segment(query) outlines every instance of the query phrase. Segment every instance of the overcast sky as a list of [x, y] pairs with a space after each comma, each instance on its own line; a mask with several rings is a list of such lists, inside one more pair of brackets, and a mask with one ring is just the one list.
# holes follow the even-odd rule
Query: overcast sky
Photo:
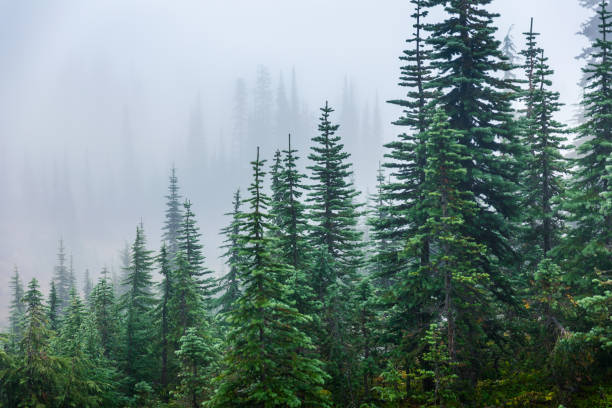
[[[104, 265], [117, 267], [119, 249], [134, 236], [135, 226], [142, 218], [152, 249], [159, 245], [167, 175], [172, 162], [177, 164], [182, 191], [193, 199], [210, 268], [219, 269], [219, 229], [227, 220], [221, 215], [230, 208], [231, 191], [248, 180], [230, 180], [215, 171], [215, 161], [221, 155], [232, 161], [230, 118], [234, 85], [238, 76], [252, 82], [258, 65], [268, 66], [274, 81], [282, 74], [287, 80], [295, 68], [302, 103], [313, 113], [327, 98], [335, 107], [340, 103], [344, 81], [348, 78], [355, 86], [359, 106], [379, 103], [385, 140], [397, 133], [390, 123], [400, 111], [383, 101], [400, 97], [406, 92], [397, 86], [400, 53], [411, 30], [411, 5], [408, 0], [231, 0], [169, 1], [145, 0], [55, 1], [51, 2], [2, 0], [0, 4], [0, 265], [0, 321], [8, 303], [8, 281], [14, 265], [19, 266], [24, 282], [36, 276], [46, 291], [53, 269], [58, 238], [62, 237], [73, 256], [78, 280], [88, 267], [95, 276]], [[502, 14], [496, 22], [500, 39], [513, 24], [516, 44], [522, 45], [521, 32], [528, 29], [530, 16], [535, 18], [535, 28], [555, 70], [554, 85], [566, 105], [559, 119], [570, 121], [581, 91], [577, 85], [582, 63], [573, 59], [587, 43], [575, 34], [589, 13], [578, 6], [578, 0], [495, 0], [490, 8]], [[212, 164], [194, 170], [194, 166], [183, 163], [190, 116], [199, 93], [207, 145], [199, 160]], [[133, 152], [126, 167], [126, 149]], [[309, 141], [297, 139], [298, 146], [306, 146]], [[58, 205], [58, 197], [66, 197], [65, 205]], [[440, 18], [436, 12], [429, 19]]]

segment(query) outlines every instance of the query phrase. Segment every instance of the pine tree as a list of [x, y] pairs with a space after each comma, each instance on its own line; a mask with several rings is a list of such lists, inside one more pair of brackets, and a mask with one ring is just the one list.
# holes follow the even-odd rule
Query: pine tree
[[160, 384], [162, 388], [162, 396], [166, 403], [168, 400], [168, 394], [167, 390], [169, 383], [169, 372], [172, 364], [169, 358], [171, 359], [172, 346], [170, 342], [171, 323], [170, 318], [170, 305], [173, 295], [173, 273], [171, 269], [167, 247], [164, 241], [162, 245], [157, 261], [160, 267], [160, 273], [162, 276], [162, 280], [159, 284], [160, 294], [160, 301], [157, 307], [156, 314], [156, 321], [159, 325], [159, 342], [161, 366], [160, 379]]
[[282, 180], [283, 165], [281, 152], [278, 148], [274, 154], [273, 164], [271, 170], [271, 207], [270, 212], [273, 218], [273, 223], [279, 230], [281, 221], [279, 218], [277, 207], [280, 207], [282, 202], [283, 189]]
[[178, 346], [179, 340], [186, 332], [188, 328], [200, 326], [207, 317], [203, 296], [195, 276], [192, 273], [192, 267], [183, 251], [179, 250], [175, 259], [176, 268], [172, 273], [172, 295], [169, 301], [169, 311], [172, 324], [171, 338], [174, 345]]
[[227, 318], [232, 328], [228, 335], [229, 345], [225, 360], [226, 368], [218, 380], [219, 387], [210, 404], [215, 407], [327, 406], [321, 387], [325, 377], [319, 361], [304, 356], [298, 351], [313, 348], [309, 338], [296, 327], [308, 318], [287, 303], [289, 289], [281, 283], [292, 273], [291, 267], [278, 261], [272, 254], [276, 239], [269, 235], [271, 224], [270, 216], [265, 212], [269, 205], [269, 199], [263, 191], [263, 161], [259, 160], [259, 150], [256, 159], [253, 163], [254, 179], [249, 189], [251, 196], [247, 201], [251, 210], [243, 215], [244, 236], [240, 239], [244, 261], [240, 276], [244, 288], [235, 309], [228, 313]]
[[309, 188], [308, 201], [310, 205], [310, 212], [309, 216], [312, 222], [310, 235], [312, 247], [323, 248], [334, 258], [336, 264], [340, 267], [335, 276], [323, 277], [328, 284], [340, 279], [350, 280], [354, 279], [356, 270], [360, 263], [361, 233], [356, 230], [357, 221], [360, 214], [358, 210], [359, 206], [354, 201], [358, 193], [354, 188], [350, 179], [352, 173], [350, 164], [346, 162], [351, 155], [344, 151], [344, 147], [340, 142], [340, 137], [335, 135], [340, 125], [335, 125], [330, 122], [330, 114], [334, 111], [326, 102], [323, 108], [319, 126], [320, 134], [312, 139], [315, 145], [311, 147], [312, 153], [307, 157], [314, 163], [308, 167], [312, 172], [312, 184]]
[[[532, 68], [530, 64], [535, 63], [532, 80], [535, 88], [528, 91], [526, 99], [527, 112], [522, 121], [522, 127], [526, 131], [525, 144], [529, 152], [525, 156], [522, 192], [525, 198], [522, 204], [523, 215], [527, 221], [527, 233], [521, 238], [521, 244], [526, 248], [523, 256], [527, 262], [531, 263], [532, 271], [541, 260], [547, 257], [554, 246], [559, 243], [562, 224], [557, 203], [563, 192], [563, 177], [566, 172], [566, 161], [560, 153], [566, 140], [564, 126], [555, 120], [554, 115], [560, 110], [559, 93], [548, 89], [552, 84], [549, 78], [554, 73], [547, 64], [542, 49], [534, 62], [527, 60], [526, 66], [529, 76]], [[528, 49], [535, 48], [532, 30], [528, 35]]]
[[240, 195], [240, 190], [237, 190], [232, 201], [233, 208], [232, 212], [224, 214], [231, 217], [231, 221], [229, 225], [222, 229], [221, 233], [225, 236], [224, 245], [221, 247], [225, 249], [223, 256], [226, 260], [225, 263], [229, 269], [227, 273], [219, 279], [217, 286], [218, 290], [222, 292], [217, 301], [219, 308], [219, 314], [224, 314], [234, 309], [236, 302], [240, 295], [239, 269], [242, 262], [239, 243], [241, 230], [240, 229], [242, 213], [241, 208], [242, 203]]
[[17, 347], [17, 345], [21, 340], [23, 320], [25, 312], [25, 306], [23, 302], [24, 291], [17, 266], [14, 266], [14, 273], [9, 284], [11, 291], [11, 300], [9, 308], [10, 339], [11, 343], [11, 347], [14, 351]]
[[90, 276], [89, 268], [85, 270], [83, 289], [84, 299], [88, 302], [89, 302], [91, 293], [93, 289], [93, 282]]
[[[430, 66], [431, 52], [426, 46], [426, 38], [424, 32], [424, 20], [428, 14], [423, 0], [410, 0], [416, 9], [411, 16], [414, 20], [414, 35], [406, 41], [414, 47], [406, 50], [400, 60], [407, 62], [401, 69], [400, 86], [409, 88], [406, 99], [388, 101], [404, 108], [404, 115], [393, 124], [407, 128], [406, 132], [399, 135], [399, 139], [384, 146], [390, 150], [385, 156], [389, 160], [383, 166], [391, 170], [392, 181], [384, 185], [384, 191], [380, 198], [388, 201], [389, 220], [376, 228], [380, 238], [392, 241], [404, 242], [413, 234], [416, 227], [424, 222], [424, 216], [420, 211], [419, 204], [424, 198], [422, 188], [425, 177], [424, 169], [426, 161], [424, 133], [428, 126], [426, 108], [435, 94], [426, 86], [432, 81], [432, 70]], [[392, 252], [386, 255], [391, 261], [388, 271], [382, 272], [390, 278], [398, 272], [399, 263], [392, 261], [399, 256]], [[420, 252], [420, 265], [427, 264], [430, 250], [427, 242], [423, 242], [423, 247]]]
[[127, 271], [127, 275], [123, 284], [128, 291], [120, 298], [121, 308], [124, 315], [124, 322], [122, 343], [121, 347], [124, 370], [129, 380], [131, 387], [138, 382], [152, 379], [154, 361], [151, 357], [151, 349], [153, 338], [152, 310], [155, 302], [152, 292], [152, 282], [151, 273], [154, 260], [151, 251], [146, 249], [146, 241], [142, 224], [136, 228], [136, 237], [131, 249], [131, 264]]
[[183, 254], [185, 265], [183, 265], [190, 277], [199, 288], [207, 309], [210, 309], [212, 302], [211, 297], [213, 294], [214, 279], [210, 276], [212, 272], [203, 266], [204, 261], [204, 257], [202, 253], [202, 245], [199, 240], [201, 235], [195, 219], [195, 215], [191, 209], [191, 202], [187, 199], [184, 203], [183, 217], [177, 240], [178, 244], [178, 248]]
[[[493, 19], [498, 16], [484, 9], [492, 0], [476, 0], [469, 2], [458, 0], [434, 0], [430, 5], [443, 5], [448, 15], [445, 21], [427, 26], [430, 36], [427, 41], [433, 48], [432, 65], [440, 74], [426, 86], [440, 93], [435, 99], [436, 104], [444, 109], [449, 117], [451, 128], [462, 132], [461, 142], [470, 153], [470, 159], [463, 163], [467, 176], [460, 187], [462, 191], [471, 192], [479, 197], [477, 211], [464, 224], [467, 236], [476, 236], [500, 262], [514, 263], [515, 254], [508, 239], [512, 231], [509, 221], [516, 218], [519, 208], [516, 196], [518, 170], [517, 163], [521, 150], [514, 123], [512, 119], [511, 96], [517, 89], [510, 81], [500, 80], [496, 74], [506, 72], [510, 67], [500, 49], [500, 42], [495, 40]], [[496, 266], [492, 264], [486, 268], [500, 288], [500, 296], [508, 298], [507, 285]]]
[[426, 152], [427, 156], [425, 189], [426, 193], [424, 207], [428, 215], [427, 221], [419, 230], [419, 234], [411, 239], [411, 244], [419, 248], [421, 239], [426, 239], [434, 244], [437, 249], [430, 259], [429, 265], [419, 268], [420, 278], [426, 282], [429, 278], [435, 281], [428, 287], [434, 287], [436, 292], [430, 294], [432, 299], [443, 299], [441, 313], [437, 318], [444, 319], [447, 331], [446, 344], [451, 359], [456, 361], [457, 349], [472, 347], [480, 333], [470, 328], [476, 327], [477, 320], [491, 315], [487, 304], [478, 304], [475, 299], [490, 298], [490, 291], [489, 277], [484, 268], [485, 262], [485, 246], [475, 242], [475, 238], [465, 234], [463, 227], [465, 220], [471, 217], [476, 209], [476, 201], [472, 192], [460, 190], [468, 171], [462, 166], [470, 154], [460, 142], [463, 135], [458, 131], [449, 128], [446, 115], [440, 110], [433, 114], [432, 126], [427, 133]]
[[57, 342], [56, 347], [61, 355], [69, 357], [82, 357], [84, 344], [83, 339], [82, 327], [85, 317], [85, 308], [80, 298], [73, 288], [70, 293], [71, 299], [70, 303], [65, 310], [65, 314]]
[[117, 357], [119, 337], [119, 319], [118, 310], [115, 298], [115, 292], [112, 283], [109, 279], [107, 270], [104, 268], [101, 276], [96, 285], [92, 291], [90, 303], [95, 325], [97, 329], [102, 353], [108, 360], [113, 360]]
[[53, 280], [57, 289], [57, 295], [59, 300], [58, 307], [58, 314], [61, 316], [65, 307], [69, 304], [70, 296], [70, 275], [69, 270], [66, 264], [66, 254], [63, 240], [60, 238], [59, 243], [57, 257], [57, 264], [55, 268]]
[[[504, 37], [501, 49], [503, 54], [507, 59], [510, 64], [514, 66], [517, 59], [518, 59], [517, 52], [513, 37], [512, 32], [514, 25], [511, 25], [507, 32], [505, 37]], [[504, 79], [516, 79], [514, 74], [510, 69], [504, 73]]]
[[297, 150], [293, 149], [291, 143], [291, 135], [288, 135], [288, 149], [283, 151], [283, 162], [276, 191], [278, 197], [273, 200], [271, 211], [277, 227], [276, 234], [278, 238], [278, 255], [282, 262], [294, 267], [294, 274], [288, 280], [293, 292], [291, 298], [295, 303], [296, 308], [302, 313], [309, 314], [314, 314], [318, 306], [315, 302], [315, 296], [311, 286], [311, 277], [308, 276], [311, 256], [308, 246], [308, 224], [306, 218], [306, 206], [302, 203], [301, 198], [306, 189], [303, 180], [307, 177], [297, 169]]
[[28, 285], [28, 289], [23, 298], [26, 307], [23, 330], [24, 335], [21, 344], [23, 358], [18, 369], [20, 374], [19, 385], [13, 394], [16, 401], [13, 406], [29, 406], [34, 407], [53, 406], [53, 400], [58, 390], [58, 384], [62, 367], [56, 359], [49, 356], [49, 340], [50, 334], [47, 328], [48, 324], [38, 281], [34, 277]]
[[607, 2], [602, 1], [600, 5], [600, 38], [593, 43], [593, 61], [583, 71], [586, 75], [587, 83], [582, 103], [584, 109], [585, 121], [578, 129], [577, 148], [578, 157], [574, 161], [573, 173], [564, 210], [570, 212], [568, 221], [574, 225], [565, 244], [559, 249], [558, 255], [570, 272], [570, 280], [581, 292], [589, 288], [598, 271], [612, 271], [612, 182], [611, 178], [612, 134], [612, 42], [609, 36], [612, 32], [612, 13], [607, 10]]
[[163, 229], [163, 238], [167, 245], [168, 259], [172, 260], [178, 250], [178, 236], [182, 220], [182, 210], [180, 202], [180, 197], [178, 183], [178, 179], [176, 175], [176, 169], [173, 165], [169, 179], [168, 193], [165, 197], [167, 201], [166, 203], [165, 222]]
[[217, 350], [215, 350], [212, 339], [205, 329], [200, 328], [190, 327], [180, 339], [180, 346], [176, 353], [180, 365], [178, 377], [180, 381], [176, 391], [172, 393], [176, 399], [184, 401], [188, 407], [194, 408], [198, 408], [202, 406], [202, 402], [211, 396], [212, 392], [211, 383], [211, 372]]
[[310, 205], [310, 243], [312, 248], [318, 251], [315, 255], [320, 257], [315, 260], [316, 265], [310, 283], [324, 308], [321, 314], [323, 325], [320, 332], [321, 354], [326, 362], [326, 370], [331, 376], [330, 386], [333, 394], [341, 404], [355, 403], [354, 382], [352, 372], [356, 357], [350, 343], [349, 330], [352, 324], [350, 319], [352, 307], [351, 303], [357, 276], [357, 271], [361, 264], [361, 233], [356, 228], [359, 215], [358, 206], [354, 201], [358, 194], [349, 180], [352, 174], [350, 164], [345, 161], [351, 156], [344, 151], [339, 136], [334, 135], [340, 125], [333, 125], [329, 119], [333, 109], [326, 103], [323, 108], [319, 126], [320, 134], [312, 139], [315, 144], [309, 157], [314, 164], [308, 167], [312, 172], [312, 183], [309, 187], [308, 201]]
[[49, 294], [48, 309], [48, 316], [49, 326], [52, 331], [57, 332], [59, 328], [60, 322], [60, 317], [58, 312], [59, 300], [54, 280], [53, 282], [52, 280]]

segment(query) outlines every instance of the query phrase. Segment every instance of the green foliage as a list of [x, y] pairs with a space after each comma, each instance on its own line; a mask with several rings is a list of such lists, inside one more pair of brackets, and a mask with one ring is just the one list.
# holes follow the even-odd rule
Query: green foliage
[[215, 407], [327, 406], [322, 387], [325, 376], [319, 361], [305, 356], [299, 351], [313, 348], [309, 337], [298, 329], [299, 325], [308, 319], [288, 303], [289, 288], [283, 283], [292, 272], [292, 267], [278, 261], [271, 252], [275, 246], [275, 239], [269, 235], [271, 229], [270, 218], [266, 211], [269, 205], [269, 199], [262, 190], [263, 172], [259, 154], [253, 163], [254, 179], [249, 189], [251, 196], [247, 201], [251, 209], [242, 216], [243, 232], [240, 243], [244, 261], [240, 270], [240, 279], [243, 284], [243, 291], [234, 309], [227, 314], [226, 318], [231, 330], [228, 335], [228, 346], [224, 362], [226, 367], [217, 379], [217, 391], [208, 405]]

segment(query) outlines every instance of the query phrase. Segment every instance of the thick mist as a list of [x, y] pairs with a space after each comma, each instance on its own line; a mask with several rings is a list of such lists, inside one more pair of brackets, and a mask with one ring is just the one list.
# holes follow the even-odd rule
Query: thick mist
[[[35, 1], [0, 1], [0, 211], [0, 323], [6, 316], [9, 277], [16, 264], [25, 283], [35, 275], [46, 289], [53, 272], [58, 242], [61, 237], [73, 261], [80, 288], [86, 268], [96, 278], [103, 266], [119, 271], [121, 249], [134, 238], [137, 223], [143, 222], [150, 249], [159, 248], [168, 176], [175, 164], [182, 195], [193, 202], [209, 268], [222, 271], [219, 230], [229, 221], [222, 214], [229, 211], [233, 190], [247, 187], [257, 144], [270, 164], [275, 148], [285, 149], [288, 132], [300, 153], [301, 166], [306, 166], [310, 137], [316, 132], [318, 109], [327, 100], [336, 110], [333, 121], [341, 124], [340, 133], [355, 161], [355, 179], [365, 198], [375, 183], [375, 171], [383, 154], [382, 144], [400, 131], [390, 124], [401, 114], [398, 108], [384, 101], [401, 97], [405, 90], [397, 86], [401, 53], [411, 29], [411, 4], [406, 0], [368, 1], [364, 0], [306, 1], [268, 0], [155, 1], [133, 0], [33, 2]], [[542, 44], [555, 70], [554, 85], [566, 105], [559, 119], [571, 123], [581, 91], [578, 85], [582, 62], [575, 59], [587, 42], [576, 34], [590, 14], [575, 0], [495, 0], [491, 7], [500, 13], [498, 37], [503, 39], [511, 25], [515, 43], [519, 49], [532, 16]]]

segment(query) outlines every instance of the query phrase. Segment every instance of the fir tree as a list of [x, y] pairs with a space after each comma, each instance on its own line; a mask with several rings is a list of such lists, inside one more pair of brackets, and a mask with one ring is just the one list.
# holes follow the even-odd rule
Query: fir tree
[[65, 310], [65, 314], [59, 336], [57, 339], [57, 347], [60, 355], [71, 357], [82, 357], [83, 349], [83, 340], [81, 326], [83, 325], [85, 317], [85, 308], [76, 291], [73, 288], [70, 293], [71, 299], [70, 303]]
[[[566, 171], [566, 161], [561, 154], [566, 138], [562, 135], [565, 133], [563, 125], [555, 120], [554, 115], [560, 110], [559, 93], [548, 89], [552, 84], [549, 78], [554, 72], [548, 67], [542, 49], [540, 55], [536, 57], [532, 81], [535, 86], [535, 90], [528, 90], [527, 98], [528, 112], [521, 122], [526, 132], [525, 143], [529, 152], [525, 155], [524, 164], [525, 169], [522, 188], [524, 196], [523, 206], [523, 215], [528, 222], [527, 234], [522, 237], [521, 243], [526, 249], [524, 256], [534, 269], [539, 261], [547, 257], [552, 248], [559, 242], [562, 223], [557, 202], [563, 192], [563, 176]], [[528, 47], [534, 48], [531, 31], [528, 35]], [[532, 62], [528, 59], [526, 66], [530, 71]]]
[[358, 194], [350, 180], [352, 173], [350, 164], [346, 162], [351, 155], [344, 151], [344, 146], [340, 142], [340, 137], [335, 134], [339, 127], [330, 122], [330, 114], [334, 111], [326, 102], [323, 108], [319, 126], [320, 135], [316, 136], [312, 139], [315, 145], [311, 147], [312, 153], [307, 157], [314, 163], [308, 167], [312, 172], [312, 184], [309, 188], [310, 218], [312, 222], [310, 236], [312, 246], [316, 248], [324, 248], [334, 259], [336, 264], [340, 267], [335, 276], [322, 277], [326, 283], [331, 283], [339, 279], [353, 280], [355, 276], [356, 269], [359, 265], [361, 256], [360, 243], [361, 233], [356, 230], [357, 221], [360, 214], [354, 200]]
[[21, 340], [22, 328], [25, 311], [25, 306], [23, 302], [24, 292], [22, 283], [19, 274], [18, 269], [15, 265], [14, 269], [14, 273], [11, 279], [9, 286], [11, 290], [11, 299], [9, 309], [10, 338], [11, 342], [11, 348], [16, 349], [18, 344]]
[[[512, 31], [515, 25], [511, 25], [506, 34], [503, 40], [501, 49], [502, 49], [503, 54], [511, 65], [514, 66], [518, 58], [516, 48], [512, 34]], [[514, 73], [510, 69], [504, 73], [504, 79], [514, 79], [515, 77]]]
[[70, 275], [69, 270], [66, 264], [66, 254], [63, 240], [60, 238], [59, 243], [57, 257], [57, 264], [55, 268], [53, 280], [54, 280], [57, 291], [57, 295], [59, 300], [58, 307], [58, 312], [61, 316], [65, 307], [69, 304], [70, 296]]
[[141, 224], [136, 230], [136, 237], [131, 249], [131, 263], [126, 273], [126, 278], [123, 284], [128, 291], [120, 298], [122, 312], [125, 316], [124, 321], [122, 344], [122, 359], [125, 373], [128, 377], [131, 386], [141, 381], [151, 379], [153, 362], [151, 358], [151, 349], [153, 338], [152, 310], [155, 303], [152, 292], [152, 282], [151, 273], [154, 260], [151, 251], [146, 249], [146, 242], [143, 228]]
[[174, 282], [167, 247], [164, 241], [162, 245], [157, 261], [160, 267], [160, 272], [163, 280], [159, 283], [159, 287], [161, 296], [156, 315], [159, 326], [159, 342], [161, 366], [160, 381], [164, 400], [167, 402], [168, 398], [167, 388], [169, 384], [169, 374], [171, 363], [169, 360], [171, 357], [172, 346], [170, 340], [171, 325], [170, 316], [170, 305], [173, 295], [173, 288]]
[[212, 272], [203, 266], [204, 261], [204, 257], [202, 253], [202, 245], [199, 240], [201, 235], [195, 219], [195, 215], [191, 209], [191, 202], [187, 199], [184, 204], [183, 217], [181, 225], [177, 239], [179, 251], [183, 253], [185, 263], [183, 266], [190, 277], [199, 288], [206, 304], [204, 305], [208, 309], [211, 305], [211, 298], [213, 290], [214, 280], [210, 276]]
[[600, 38], [593, 43], [593, 61], [583, 70], [586, 75], [587, 84], [582, 102], [584, 110], [585, 121], [578, 129], [578, 156], [574, 161], [573, 173], [566, 202], [565, 208], [569, 213], [569, 221], [574, 225], [565, 244], [558, 253], [571, 273], [570, 280], [582, 291], [588, 288], [597, 271], [612, 271], [612, 182], [611, 178], [612, 134], [612, 42], [609, 36], [612, 32], [612, 13], [607, 10], [607, 2], [602, 1], [600, 5]]
[[320, 135], [313, 138], [314, 145], [308, 159], [315, 163], [308, 167], [312, 172], [312, 184], [309, 188], [310, 218], [310, 242], [313, 249], [318, 250], [316, 256], [320, 257], [310, 279], [310, 283], [323, 306], [322, 317], [323, 327], [320, 335], [321, 347], [321, 354], [326, 362], [326, 370], [331, 376], [330, 386], [335, 397], [343, 404], [355, 403], [355, 396], [352, 371], [355, 360], [354, 349], [350, 344], [349, 330], [352, 323], [350, 319], [352, 307], [350, 303], [357, 278], [357, 271], [361, 264], [361, 233], [356, 228], [359, 215], [358, 206], [354, 201], [358, 194], [349, 179], [352, 174], [350, 170], [351, 165], [346, 162], [350, 156], [344, 149], [339, 136], [335, 135], [340, 125], [333, 125], [329, 119], [333, 109], [326, 103], [322, 109], [319, 127]]
[[[424, 20], [428, 14], [423, 0], [410, 0], [416, 9], [412, 15], [414, 34], [407, 42], [413, 47], [406, 50], [399, 60], [407, 62], [401, 69], [400, 86], [410, 88], [405, 99], [388, 101], [404, 108], [404, 115], [393, 124], [407, 128], [407, 131], [399, 135], [399, 139], [384, 146], [390, 150], [385, 156], [389, 160], [383, 167], [390, 169], [393, 180], [384, 185], [381, 198], [388, 202], [388, 221], [377, 226], [376, 229], [381, 239], [404, 242], [413, 234], [416, 227], [424, 222], [424, 216], [420, 211], [419, 204], [424, 198], [422, 188], [425, 177], [424, 169], [426, 160], [423, 134], [428, 126], [426, 109], [434, 94], [427, 86], [432, 81], [432, 71], [430, 66], [431, 52], [426, 46], [426, 38], [424, 32]], [[430, 250], [427, 242], [423, 242], [423, 247], [420, 252], [420, 265], [427, 264]], [[390, 278], [397, 272], [397, 263], [391, 262], [387, 271], [382, 272]], [[386, 255], [392, 260], [398, 256], [392, 252]]]
[[84, 299], [88, 302], [89, 302], [90, 296], [93, 289], [93, 283], [91, 278], [90, 275], [89, 269], [86, 269], [85, 271], [83, 289]]
[[207, 331], [190, 326], [180, 340], [180, 346], [176, 353], [179, 363], [179, 372], [178, 376], [180, 380], [177, 390], [173, 394], [174, 398], [180, 401], [184, 401], [189, 408], [197, 408], [202, 406], [202, 402], [211, 396], [212, 391], [211, 384], [211, 377], [212, 365], [215, 360], [216, 352], [213, 346], [211, 337], [207, 334], [200, 334]]
[[180, 202], [180, 197], [178, 183], [178, 179], [176, 175], [176, 169], [173, 165], [169, 179], [168, 193], [165, 197], [167, 201], [166, 203], [165, 222], [163, 229], [163, 238], [167, 245], [168, 259], [172, 260], [178, 250], [178, 236], [182, 220], [182, 210]]
[[271, 228], [270, 217], [266, 212], [270, 201], [263, 191], [263, 161], [259, 161], [259, 151], [256, 160], [253, 164], [254, 180], [249, 189], [251, 196], [247, 201], [251, 210], [243, 215], [244, 235], [241, 240], [244, 263], [240, 271], [244, 289], [237, 303], [236, 308], [228, 313], [227, 318], [232, 329], [228, 335], [229, 345], [225, 360], [226, 367], [218, 381], [219, 387], [211, 402], [211, 406], [220, 407], [327, 406], [321, 387], [325, 377], [319, 361], [306, 357], [298, 351], [313, 348], [309, 337], [295, 327], [307, 318], [287, 303], [289, 289], [281, 283], [292, 273], [291, 267], [278, 261], [272, 254], [275, 239], [268, 234]]
[[118, 357], [117, 352], [119, 337], [119, 317], [115, 298], [115, 294], [112, 283], [109, 279], [106, 268], [104, 268], [101, 276], [96, 285], [92, 291], [90, 303], [95, 325], [97, 329], [102, 353], [107, 359], [112, 360]]
[[48, 314], [49, 326], [52, 331], [57, 332], [59, 328], [60, 320], [59, 322], [60, 317], [58, 312], [59, 300], [54, 280], [53, 282], [52, 280], [49, 294], [48, 309]]
[[219, 307], [219, 313], [224, 314], [234, 309], [236, 302], [240, 295], [239, 269], [242, 263], [242, 257], [239, 244], [241, 229], [241, 207], [242, 203], [240, 195], [240, 190], [237, 190], [232, 201], [233, 208], [232, 212], [224, 214], [231, 217], [231, 221], [229, 225], [222, 229], [221, 233], [225, 236], [224, 245], [221, 247], [225, 249], [224, 255], [226, 265], [229, 269], [227, 273], [219, 279], [217, 287], [222, 293], [216, 302]]
[[315, 303], [315, 297], [311, 285], [309, 273], [310, 259], [311, 255], [308, 246], [308, 224], [306, 218], [306, 206], [302, 203], [301, 199], [306, 187], [303, 180], [307, 177], [297, 169], [297, 150], [293, 149], [291, 143], [291, 135], [288, 135], [288, 149], [283, 151], [284, 157], [277, 190], [278, 198], [274, 200], [271, 211], [278, 229], [276, 233], [278, 238], [278, 255], [282, 262], [294, 267], [294, 275], [288, 280], [293, 292], [292, 297], [298, 310], [302, 313], [313, 314], [318, 307]]
[[[485, 9], [492, 0], [476, 0], [469, 2], [458, 0], [435, 0], [430, 2], [430, 6], [443, 5], [448, 16], [445, 21], [427, 26], [430, 36], [427, 41], [432, 47], [432, 67], [439, 72], [435, 79], [428, 83], [426, 87], [436, 91], [435, 103], [445, 111], [449, 118], [451, 128], [462, 132], [461, 143], [471, 155], [462, 164], [467, 174], [459, 189], [479, 197], [477, 210], [469, 217], [464, 220], [465, 235], [478, 238], [495, 257], [488, 257], [511, 265], [515, 260], [515, 253], [508, 240], [513, 230], [510, 221], [516, 219], [519, 208], [516, 195], [518, 172], [517, 162], [522, 151], [517, 137], [511, 109], [512, 95], [517, 89], [509, 80], [499, 80], [498, 73], [502, 74], [511, 68], [500, 50], [500, 42], [494, 39], [495, 28], [492, 20], [498, 16]], [[499, 296], [509, 300], [508, 286], [498, 267], [493, 262], [486, 267], [499, 288]]]

